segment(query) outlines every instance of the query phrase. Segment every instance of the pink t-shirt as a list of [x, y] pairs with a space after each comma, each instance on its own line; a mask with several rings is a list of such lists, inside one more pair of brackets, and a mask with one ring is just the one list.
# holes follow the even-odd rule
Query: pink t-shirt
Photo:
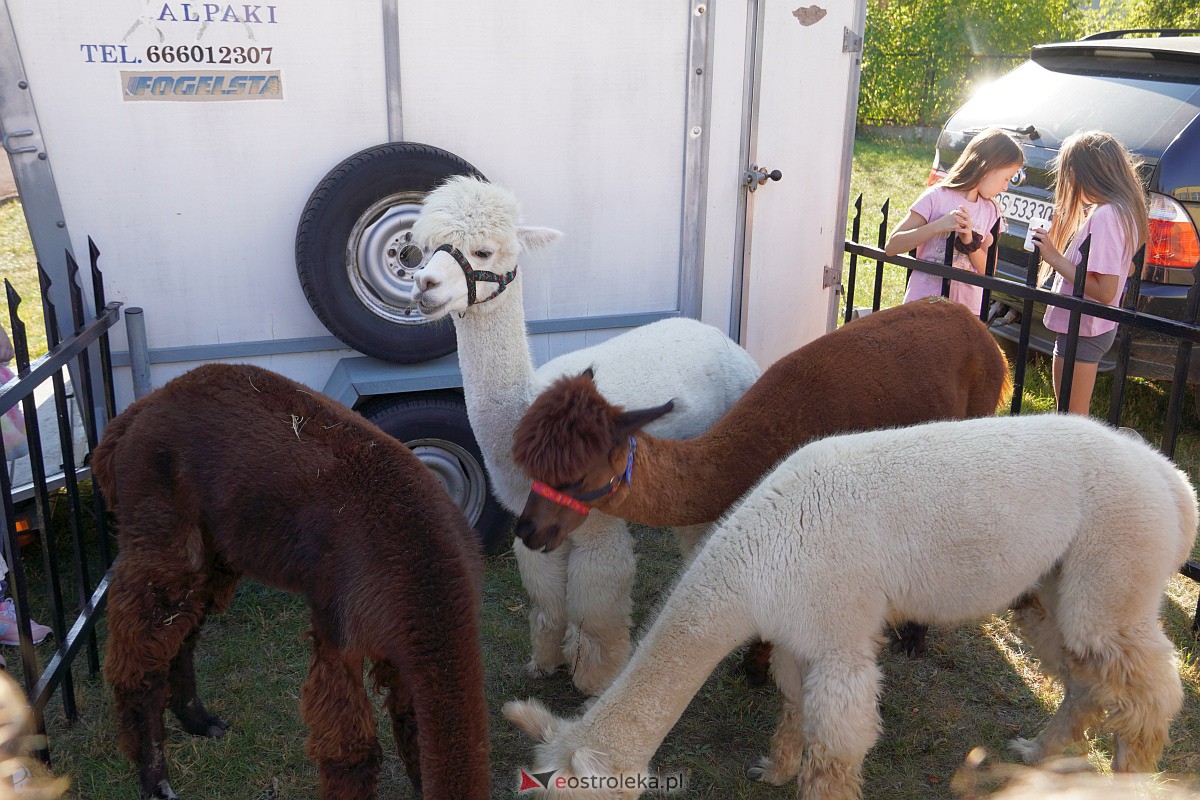
[[[1078, 267], [1080, 260], [1079, 248], [1090, 234], [1091, 240], [1087, 268], [1088, 273], [1118, 275], [1118, 288], [1112, 306], [1118, 305], [1131, 267], [1125, 231], [1118, 211], [1108, 203], [1093, 207], [1065, 253], [1065, 257]], [[1080, 321], [1079, 336], [1096, 336], [1107, 332], [1118, 326], [1115, 322], [1083, 314]], [[1070, 312], [1063, 308], [1048, 306], [1044, 318], [1046, 329], [1059, 333], [1067, 333]], [[1064, 278], [1056, 273], [1052, 287], [1053, 292], [1070, 295], [1072, 291], [1072, 285], [1065, 282]]]
[[[986, 237], [1001, 214], [995, 202], [984, 198], [968, 201], [964, 191], [935, 185], [925, 190], [912, 205], [910, 209], [929, 222], [942, 217], [961, 206], [965, 208], [972, 221], [973, 229]], [[928, 273], [912, 271], [903, 302], [908, 302], [932, 295], [942, 295], [942, 278]], [[978, 315], [982, 301], [983, 287], [951, 281], [949, 299], [964, 305]], [[946, 235], [938, 235], [927, 240], [916, 248], [917, 259], [944, 264]], [[968, 255], [955, 251], [952, 265], [958, 268], [973, 271]]]

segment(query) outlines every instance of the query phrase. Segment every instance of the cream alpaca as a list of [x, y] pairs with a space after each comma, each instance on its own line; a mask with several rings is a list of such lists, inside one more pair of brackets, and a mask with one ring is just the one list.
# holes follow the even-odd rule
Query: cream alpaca
[[[1046, 670], [1064, 682], [1065, 699], [1045, 730], [1034, 740], [1015, 739], [1013, 749], [1031, 763], [1056, 755], [1101, 720], [1114, 737], [1114, 771], [1153, 771], [1183, 697], [1173, 646], [1158, 624], [1163, 588], [1192, 549], [1197, 523], [1196, 497], [1186, 476], [1149, 445], [1087, 418], [1073, 415], [1037, 415], [954, 421], [833, 437], [804, 446], [768, 475], [728, 516], [700, 550], [621, 675], [579, 720], [559, 721], [536, 701], [507, 703], [504, 713], [540, 740], [533, 771], [560, 770], [560, 775], [647, 773], [650, 758], [713, 668], [738, 644], [755, 635], [776, 643], [771, 665], [785, 702], [769, 755], [751, 769], [752, 776], [776, 785], [797, 778], [805, 800], [841, 800], [861, 797], [861, 762], [879, 734], [877, 643], [882, 625], [897, 618], [953, 625], [1014, 606], [1025, 636]], [[613, 792], [587, 797], [631, 797]]]
[[[518, 255], [522, 250], [543, 246], [558, 237], [557, 231], [518, 225], [518, 203], [508, 191], [473, 178], [453, 178], [427, 196], [412, 233], [431, 256], [415, 277], [423, 313], [432, 318], [449, 314], [454, 322], [469, 419], [482, 451], [495, 496], [515, 514], [522, 509], [531, 482], [511, 460], [511, 434], [535, 395], [555, 377], [596, 365], [605, 394], [634, 405], [651, 405], [676, 397], [682, 413], [657, 429], [660, 436], [693, 437], [708, 428], [755, 382], [759, 371], [750, 356], [717, 329], [689, 319], [669, 319], [622, 334], [599, 345], [563, 355], [534, 370], [525, 329]], [[516, 541], [514, 547], [523, 582], [531, 603], [530, 620], [533, 655], [527, 669], [532, 673], [548, 673], [564, 662], [573, 667], [575, 686], [591, 695], [605, 689], [629, 655], [630, 593], [635, 567], [632, 542], [624, 521], [596, 514], [561, 549], [539, 554]], [[433, 252], [441, 245], [455, 246], [471, 270], [494, 272], [492, 281], [482, 280], [477, 293], [464, 268], [450, 251]], [[684, 532], [684, 544], [701, 534], [699, 529]], [[501, 285], [504, 291], [486, 300]]]

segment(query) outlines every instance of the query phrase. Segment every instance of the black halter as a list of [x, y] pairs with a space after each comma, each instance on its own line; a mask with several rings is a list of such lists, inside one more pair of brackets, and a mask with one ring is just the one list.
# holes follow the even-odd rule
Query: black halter
[[[516, 277], [517, 267], [507, 273], [500, 275], [489, 271], [475, 270], [460, 250], [448, 243], [438, 247], [434, 252], [445, 251], [453, 257], [462, 270], [466, 279], [468, 292], [468, 305], [486, 302], [498, 296]], [[496, 283], [497, 287], [490, 295], [482, 300], [477, 300], [476, 285], [477, 280]]]

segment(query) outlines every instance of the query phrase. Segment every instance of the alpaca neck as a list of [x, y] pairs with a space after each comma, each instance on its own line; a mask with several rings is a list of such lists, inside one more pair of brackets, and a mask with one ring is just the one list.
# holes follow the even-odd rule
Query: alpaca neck
[[469, 420], [480, 447], [495, 494], [510, 510], [519, 513], [524, 504], [530, 481], [513, 462], [511, 455], [511, 437], [521, 417], [532, 401], [533, 365], [525, 327], [525, 317], [521, 297], [521, 283], [519, 274], [505, 293], [491, 301], [474, 306], [461, 316], [454, 316], [458, 348], [458, 356]]
[[723, 565], [702, 555], [687, 573], [617, 679], [578, 723], [584, 741], [572, 741], [574, 745], [592, 747], [609, 755], [609, 766], [619, 770], [642, 770], [712, 672], [733, 649], [756, 633], [742, 592], [721, 576]]
[[697, 438], [684, 440], [658, 438], [643, 433], [638, 436], [638, 446], [631, 485], [623, 488], [613, 503], [596, 507], [625, 519], [655, 526], [679, 526], [713, 522], [753, 486], [761, 475], [791, 450], [769, 440], [760, 438], [759, 432], [738, 424], [729, 424], [730, 413], [713, 428]]

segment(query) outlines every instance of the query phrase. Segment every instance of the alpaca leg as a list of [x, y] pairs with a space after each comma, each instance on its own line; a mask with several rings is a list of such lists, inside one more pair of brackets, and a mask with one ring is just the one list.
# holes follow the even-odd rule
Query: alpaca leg
[[1065, 660], [1066, 652], [1061, 630], [1056, 625], [1046, 604], [1054, 602], [1056, 584], [1048, 582], [1040, 591], [1024, 594], [1012, 607], [1012, 617], [1022, 636], [1039, 662], [1042, 671], [1049, 676], [1065, 679], [1069, 671]]
[[714, 526], [711, 522], [692, 525], [675, 527], [671, 530], [677, 541], [678, 548], [683, 561], [683, 568], [688, 567], [702, 543]]
[[187, 566], [149, 554], [130, 552], [117, 561], [108, 598], [108, 637], [104, 673], [113, 690], [120, 750], [138, 767], [141, 797], [161, 799], [177, 798], [169, 783], [165, 752], [165, 728], [162, 716], [168, 699], [172, 666], [188, 639], [193, 639], [204, 612], [199, 600], [203, 577], [189, 573]]
[[771, 673], [783, 696], [783, 706], [779, 723], [772, 739], [770, 756], [761, 757], [748, 771], [749, 778], [779, 786], [796, 777], [800, 769], [802, 755], [804, 751], [803, 708], [804, 678], [802, 665], [795, 657], [781, 648], [775, 648], [766, 643], [756, 642], [750, 646], [761, 645], [769, 652]]
[[1112, 766], [1114, 772], [1153, 772], [1167, 742], [1170, 722], [1183, 706], [1183, 695], [1174, 646], [1157, 625], [1157, 620], [1148, 620], [1144, 632], [1121, 636], [1118, 652], [1107, 661], [1095, 656], [1080, 660], [1079, 672], [1086, 680], [1095, 681], [1093, 693], [1108, 713], [1103, 726], [1114, 734], [1114, 754]]
[[170, 709], [186, 732], [193, 735], [220, 738], [224, 736], [228, 726], [221, 718], [208, 712], [198, 697], [193, 657], [195, 648], [199, 637], [199, 627], [184, 640], [179, 653], [171, 664], [169, 675], [169, 687]]
[[1069, 746], [1084, 739], [1088, 728], [1101, 718], [1103, 709], [1094, 696], [1089, 685], [1072, 674], [1064, 678], [1064, 698], [1055, 714], [1042, 732], [1033, 740], [1018, 738], [1009, 742], [1009, 748], [1026, 763], [1035, 764], [1060, 754]]
[[305, 753], [318, 766], [321, 800], [355, 800], [374, 797], [382, 755], [376, 735], [374, 712], [362, 682], [363, 659], [346, 656], [318, 633], [322, 626], [314, 624], [313, 639], [313, 657], [308, 678], [301, 691], [302, 715], [309, 730]]
[[757, 688], [767, 685], [770, 679], [770, 671], [773, 654], [773, 647], [771, 643], [760, 640], [754, 640], [744, 650], [742, 662], [742, 669], [749, 687]]
[[373, 666], [372, 673], [376, 689], [386, 691], [385, 706], [390, 716], [395, 742], [406, 772], [417, 796], [421, 796], [422, 790], [420, 763], [420, 753], [417, 722], [413, 708], [412, 695], [393, 663], [382, 659]]
[[519, 538], [514, 543], [514, 550], [522, 583], [531, 602], [529, 615], [532, 656], [525, 670], [532, 678], [552, 674], [563, 662], [563, 644], [567, 628], [566, 594], [567, 584], [567, 562], [572, 548], [570, 540], [548, 553], [530, 550]]
[[902, 653], [911, 658], [922, 656], [927, 652], [927, 638], [928, 626], [909, 621], [901, 624], [894, 632], [895, 639], [890, 646], [892, 652]]
[[855, 657], [849, 655], [812, 662], [805, 676], [803, 708], [804, 745], [799, 772], [800, 795], [807, 800], [860, 800], [862, 787], [861, 765], [867, 753], [878, 737], [880, 726], [877, 703], [881, 674], [875, 659], [877, 654], [864, 652]]
[[574, 685], [586, 695], [598, 695], [608, 686], [625, 665], [631, 651], [630, 636], [632, 604], [631, 593], [636, 567], [632, 538], [625, 523], [610, 517], [592, 517], [600, 523], [585, 532], [581, 526], [572, 536], [574, 545], [568, 562], [567, 585], [567, 605], [569, 624], [564, 653], [572, 669]]
[[1013, 607], [1013, 618], [1034, 656], [1038, 658], [1043, 672], [1059, 679], [1064, 687], [1064, 698], [1052, 719], [1035, 740], [1020, 738], [1009, 741], [1009, 749], [1027, 763], [1034, 764], [1060, 754], [1068, 747], [1084, 738], [1088, 727], [1097, 721], [1104, 710], [1092, 693], [1090, 684], [1077, 674], [1054, 615], [1055, 605], [1058, 601], [1058, 576], [1048, 576], [1036, 592], [1030, 592], [1021, 597]]
[[198, 697], [194, 665], [194, 651], [199, 639], [200, 629], [209, 612], [222, 610], [227, 606], [240, 579], [240, 574], [223, 567], [214, 568], [207, 591], [209, 596], [204, 616], [197, 621], [196, 628], [182, 643], [179, 653], [172, 662], [169, 677], [170, 709], [186, 732], [194, 735], [218, 738], [223, 737], [229, 726], [221, 718], [208, 712]]

